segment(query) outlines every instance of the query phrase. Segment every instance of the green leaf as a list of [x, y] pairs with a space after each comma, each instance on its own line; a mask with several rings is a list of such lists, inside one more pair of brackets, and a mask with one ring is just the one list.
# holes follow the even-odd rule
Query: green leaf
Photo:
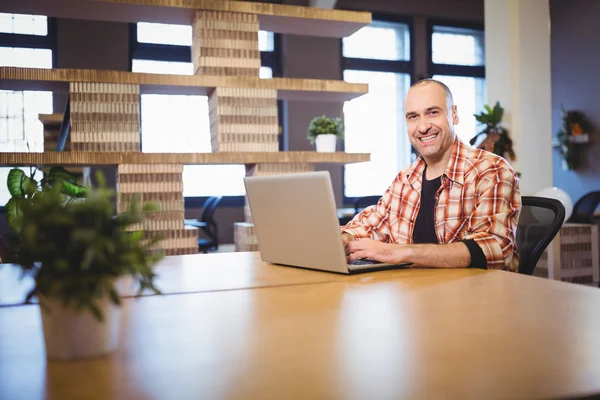
[[86, 188], [83, 186], [70, 182], [64, 181], [63, 184], [63, 193], [67, 195], [72, 197], [79, 198], [84, 197], [86, 193]]
[[15, 232], [20, 233], [22, 228], [23, 211], [21, 202], [18, 197], [13, 197], [5, 204], [5, 211], [7, 218], [7, 222], [10, 228]]
[[97, 170], [96, 173], [96, 177], [98, 184], [99, 187], [101, 188], [105, 188], [106, 186], [106, 182], [105, 177], [101, 170]]
[[7, 186], [11, 196], [23, 196], [24, 194], [21, 184], [26, 174], [20, 169], [11, 169], [8, 175], [7, 182]]
[[120, 305], [121, 303], [120, 298], [116, 291], [111, 287], [109, 291], [110, 298], [112, 302], [116, 305]]
[[90, 302], [89, 307], [90, 310], [94, 316], [98, 321], [103, 322], [104, 318], [104, 317], [100, 309], [96, 304]]

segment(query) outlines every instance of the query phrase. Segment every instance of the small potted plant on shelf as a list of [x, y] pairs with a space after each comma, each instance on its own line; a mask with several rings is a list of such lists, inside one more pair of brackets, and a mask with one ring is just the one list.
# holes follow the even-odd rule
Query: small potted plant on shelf
[[330, 118], [324, 115], [316, 117], [311, 120], [308, 130], [308, 139], [311, 144], [316, 144], [316, 152], [335, 152], [336, 146], [336, 139], [338, 138], [342, 139], [344, 136], [344, 130], [341, 118]]
[[164, 256], [156, 247], [159, 236], [147, 238], [139, 228], [148, 214], [159, 209], [156, 203], [139, 204], [139, 195], [131, 201], [127, 210], [115, 216], [113, 210], [114, 191], [105, 187], [104, 175], [97, 173], [98, 188], [86, 187], [82, 189], [84, 194], [77, 197], [67, 195], [69, 183], [56, 175], [53, 180], [46, 176], [43, 184], [36, 187], [33, 178], [14, 172], [12, 178], [20, 175], [19, 186], [9, 178], [9, 188], [14, 206], [11, 225], [12, 233], [7, 247], [11, 262], [19, 265], [25, 274], [31, 274], [35, 283], [26, 300], [37, 297], [40, 307], [46, 352], [48, 359], [69, 360], [95, 356], [115, 351], [118, 346], [121, 296], [116, 281], [122, 277], [130, 277], [137, 283], [140, 292], [147, 289], [160, 293], [154, 285], [153, 265]]

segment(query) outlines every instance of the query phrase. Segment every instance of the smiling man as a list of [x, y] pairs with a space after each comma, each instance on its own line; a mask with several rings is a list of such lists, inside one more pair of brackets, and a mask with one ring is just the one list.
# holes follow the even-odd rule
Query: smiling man
[[455, 126], [460, 122], [450, 89], [438, 80], [426, 79], [416, 83], [411, 87], [405, 100], [405, 114], [409, 139], [420, 155], [415, 163], [399, 173], [376, 205], [366, 208], [341, 229], [348, 259], [369, 258], [383, 262], [398, 263], [410, 262], [416, 266], [439, 267], [473, 267], [517, 271], [519, 258], [515, 242], [515, 235], [521, 207], [521, 199], [518, 177], [508, 162], [495, 154], [465, 145], [455, 133]]

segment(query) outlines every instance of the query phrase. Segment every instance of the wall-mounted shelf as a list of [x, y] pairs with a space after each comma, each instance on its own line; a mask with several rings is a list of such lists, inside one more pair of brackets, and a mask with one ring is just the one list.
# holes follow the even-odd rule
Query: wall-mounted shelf
[[366, 162], [370, 160], [370, 154], [360, 153], [346, 153], [342, 152], [326, 153], [299, 151], [284, 151], [280, 152], [229, 152], [207, 153], [152, 153], [130, 152], [55, 152], [33, 153], [0, 153], [0, 166], [54, 165], [90, 166], [95, 165], [148, 164], [245, 164], [320, 163], [351, 163]]
[[[569, 140], [571, 143], [578, 144], [586, 144], [590, 142], [589, 138], [589, 134], [585, 133], [583, 134], [577, 135], [573, 135], [569, 136]], [[560, 142], [555, 137], [552, 143], [553, 148], [559, 148], [560, 146]]]
[[214, 87], [223, 87], [257, 89], [277, 89], [279, 99], [307, 101], [315, 100], [320, 101], [346, 101], [360, 96], [368, 92], [368, 85], [331, 80], [282, 78], [262, 79], [257, 77], [241, 76], [179, 75], [139, 73], [116, 71], [76, 69], [51, 69], [8, 67], [0, 67], [0, 89], [15, 90], [49, 90], [57, 92], [69, 92], [69, 82], [85, 82], [131, 84], [140, 84], [140, 94], [184, 94], [207, 95]]
[[63, 18], [133, 23], [138, 22], [154, 22], [191, 25], [195, 10], [203, 10], [237, 12], [258, 15], [260, 28], [264, 30], [281, 33], [333, 37], [347, 37], [361, 28], [371, 23], [371, 14], [367, 12], [322, 9], [287, 5], [222, 0], [28, 0], [1, 0], [0, 5], [0, 12], [13, 13], [38, 14]]

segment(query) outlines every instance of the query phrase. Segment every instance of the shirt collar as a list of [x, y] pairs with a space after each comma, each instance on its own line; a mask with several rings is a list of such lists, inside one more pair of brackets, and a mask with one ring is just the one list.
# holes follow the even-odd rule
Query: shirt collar
[[[464, 155], [466, 150], [465, 146], [460, 139], [456, 136], [453, 144], [451, 156], [442, 176], [446, 176], [451, 181], [463, 185], [464, 183], [464, 175], [466, 159]], [[426, 166], [426, 162], [420, 154], [417, 159], [406, 171], [402, 178], [403, 182], [411, 185], [416, 190], [420, 190], [422, 174]]]

